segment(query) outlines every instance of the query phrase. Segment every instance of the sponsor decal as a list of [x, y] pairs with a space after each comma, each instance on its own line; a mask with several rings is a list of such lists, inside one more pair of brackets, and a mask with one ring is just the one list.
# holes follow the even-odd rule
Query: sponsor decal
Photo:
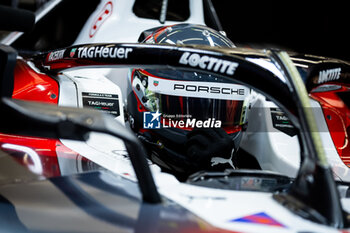
[[111, 1], [110, 1], [105, 4], [105, 5], [102, 9], [98, 16], [95, 18], [94, 22], [91, 27], [89, 32], [89, 36], [90, 38], [94, 37], [94, 36], [98, 30], [107, 19], [111, 16], [113, 8], [113, 5]]
[[318, 83], [318, 84], [323, 83], [330, 81], [338, 80], [340, 78], [341, 68], [333, 68], [335, 69], [330, 69], [321, 71], [319, 72]]
[[158, 112], [144, 112], [143, 115], [144, 122], [143, 123], [143, 127], [146, 129], [160, 129], [161, 127], [160, 120], [162, 119], [160, 118], [161, 114], [157, 111]]
[[71, 48], [70, 55], [71, 58], [74, 57], [76, 49], [77, 48], [73, 48], [72, 50]]
[[211, 200], [222, 201], [226, 201], [227, 199], [227, 197], [221, 196], [208, 196], [200, 195], [202, 196], [197, 195], [193, 195], [183, 194], [181, 195], [189, 199], [189, 201], [196, 200], [201, 200], [199, 199], [206, 200]]
[[228, 163], [233, 169], [236, 169], [234, 165], [233, 164], [232, 160], [234, 153], [234, 147], [231, 152], [231, 154], [230, 158], [226, 159], [227, 158], [217, 157], [212, 157], [211, 160], [211, 166], [215, 166], [215, 165]]
[[115, 58], [124, 59], [128, 58], [128, 54], [133, 50], [132, 48], [128, 48], [111, 46], [93, 46], [89, 47], [80, 47], [76, 50], [78, 50], [77, 54], [74, 50], [76, 56], [79, 58]]
[[213, 118], [209, 118], [205, 120], [201, 120], [194, 118], [190, 115], [184, 115], [180, 114], [172, 115], [168, 115], [157, 112], [143, 112], [143, 125], [144, 129], [149, 129], [172, 128], [221, 128], [222, 122]]
[[228, 221], [231, 222], [236, 222], [249, 223], [265, 225], [271, 226], [280, 227], [286, 228], [287, 227], [271, 217], [267, 214], [263, 212], [259, 212], [261, 213], [258, 213], [240, 218], [235, 219]]
[[197, 67], [197, 66], [202, 69], [211, 71], [219, 72], [224, 74], [233, 75], [235, 71], [238, 66], [238, 63], [225, 60], [207, 56], [206, 55], [202, 56], [196, 53], [184, 52], [186, 53], [183, 53], [179, 61], [180, 64], [189, 65], [193, 67]]
[[63, 58], [64, 56], [65, 48], [64, 50], [60, 50], [49, 53], [48, 56], [47, 61], [55, 61]]
[[[252, 190], [256, 189], [254, 190], [260, 189], [263, 182], [262, 183], [262, 179], [256, 178], [254, 178], [242, 177], [241, 183], [241, 187], [244, 188]], [[271, 180], [265, 180], [268, 182]]]
[[247, 97], [249, 93], [249, 89], [247, 87], [237, 84], [227, 83], [207, 82], [185, 81], [162, 79], [149, 76], [149, 82], [154, 83], [148, 87], [149, 90], [156, 93], [163, 94], [178, 96], [190, 97], [203, 98], [213, 99], [234, 100], [243, 100]]
[[272, 124], [274, 128], [279, 130], [284, 133], [292, 137], [296, 135], [297, 133], [296, 129], [295, 128], [292, 124], [289, 119], [283, 111], [277, 108], [270, 108], [271, 116], [272, 120]]
[[118, 116], [120, 115], [119, 102], [119, 100], [118, 95], [112, 94], [102, 93], [98, 93], [82, 92], [83, 107], [91, 107], [98, 110], [111, 114], [117, 117]]
[[192, 85], [194, 84], [183, 84], [175, 83], [173, 86], [173, 90], [184, 90], [187, 92], [201, 92], [218, 94], [231, 95], [239, 95], [243, 96], [245, 95], [245, 91], [243, 88], [239, 89], [237, 89], [225, 87], [211, 86], [200, 84]]

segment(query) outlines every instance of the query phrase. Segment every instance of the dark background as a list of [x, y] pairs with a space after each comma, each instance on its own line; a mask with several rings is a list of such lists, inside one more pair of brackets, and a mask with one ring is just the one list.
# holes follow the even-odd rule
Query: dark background
[[[350, 24], [350, 16], [347, 1], [334, 0], [330, 1], [298, 0], [291, 1], [287, 0], [263, 0], [259, 1], [245, 0], [212, 0], [224, 30], [229, 38], [239, 46], [252, 47], [275, 47], [293, 50], [299, 52], [338, 58], [350, 61], [350, 50], [348, 29]], [[39, 23], [32, 33], [20, 39], [14, 46], [26, 50], [44, 50], [71, 45], [85, 22], [100, 0], [64, 0], [51, 16]], [[22, 4], [29, 1], [24, 1], [18, 0], [18, 7], [33, 10], [38, 7], [34, 4]], [[0, 4], [10, 5], [13, 0], [0, 0]], [[41, 4], [48, 0], [30, 0], [34, 2]], [[44, 32], [45, 35], [38, 36]]]
[[302, 1], [298, 0], [294, 1], [284, 0], [277, 1], [267, 0], [258, 1], [244, 0], [240, 1], [224, 0], [212, 0], [224, 29], [231, 40], [237, 43], [247, 44], [266, 45], [289, 48], [300, 52], [339, 58], [350, 60], [349, 30], [350, 26], [350, 14], [348, 1], [333, 0], [331, 1]]

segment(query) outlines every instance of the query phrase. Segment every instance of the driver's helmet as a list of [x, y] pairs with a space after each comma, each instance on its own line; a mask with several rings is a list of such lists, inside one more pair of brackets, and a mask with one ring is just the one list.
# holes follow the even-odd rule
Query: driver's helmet
[[[131, 92], [128, 97], [127, 110], [131, 126], [145, 145], [148, 150], [151, 160], [172, 173], [188, 175], [199, 170], [212, 170], [236, 167], [234, 158], [239, 146], [241, 135], [247, 121], [247, 106], [250, 89], [241, 85], [225, 82], [222, 78], [203, 73], [171, 69], [133, 69], [130, 73]], [[178, 45], [187, 44], [196, 44], [219, 47], [234, 47], [233, 43], [222, 34], [206, 26], [189, 24], [178, 24], [157, 29], [143, 40], [144, 43], [162, 43]]]

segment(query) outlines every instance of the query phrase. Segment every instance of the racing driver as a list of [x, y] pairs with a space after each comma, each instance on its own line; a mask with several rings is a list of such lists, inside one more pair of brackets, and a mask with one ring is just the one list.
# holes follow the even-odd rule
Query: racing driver
[[[132, 69], [129, 75], [130, 92], [127, 98], [127, 113], [130, 125], [144, 144], [151, 160], [157, 164], [164, 170], [172, 173], [180, 179], [185, 178], [189, 175], [201, 170], [209, 170], [236, 169], [235, 156], [238, 150], [244, 128], [247, 122], [247, 107], [250, 91], [247, 87], [241, 85], [229, 83], [222, 78], [203, 73], [181, 70], [165, 69]], [[143, 43], [159, 43], [189, 45], [201, 45], [221, 47], [236, 47], [229, 39], [220, 33], [206, 26], [189, 24], [177, 24], [156, 29], [144, 37]], [[186, 59], [195, 59], [188, 56]]]

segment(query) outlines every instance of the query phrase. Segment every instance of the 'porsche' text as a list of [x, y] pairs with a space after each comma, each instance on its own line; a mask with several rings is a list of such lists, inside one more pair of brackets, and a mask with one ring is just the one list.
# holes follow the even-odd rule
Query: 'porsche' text
[[244, 96], [245, 94], [245, 89], [241, 88], [242, 89], [238, 88], [239, 89], [221, 87], [211, 86], [212, 87], [201, 85], [192, 85], [178, 84], [174, 84], [173, 89], [174, 90], [181, 90], [189, 92], [200, 92], [217, 94], [236, 95], [240, 95]]

